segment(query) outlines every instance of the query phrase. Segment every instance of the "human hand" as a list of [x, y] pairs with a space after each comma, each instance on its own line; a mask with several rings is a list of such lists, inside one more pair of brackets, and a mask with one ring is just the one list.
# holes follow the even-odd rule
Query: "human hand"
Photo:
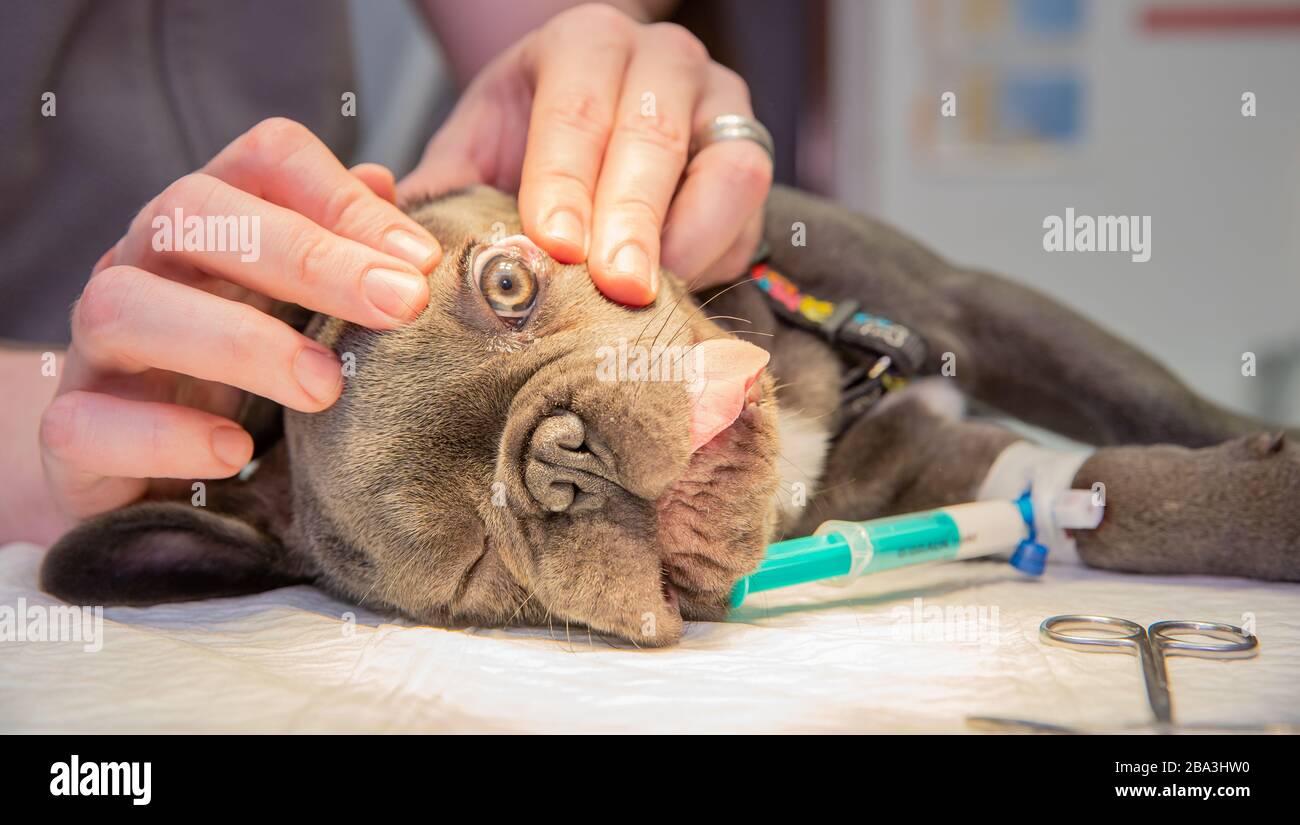
[[[265, 312], [279, 299], [377, 329], [390, 329], [416, 317], [428, 302], [427, 276], [442, 256], [437, 241], [396, 207], [393, 175], [381, 166], [364, 165], [349, 172], [308, 129], [292, 121], [271, 118], [235, 140], [201, 170], [177, 180], [139, 212], [123, 238], [98, 262], [72, 316], [72, 338], [57, 394], [42, 416], [40, 435], [42, 461], [51, 492], [65, 517], [78, 520], [141, 498], [153, 479], [226, 477], [237, 473], [253, 454], [252, 437], [232, 420], [246, 391], [301, 411], [314, 412], [329, 407], [341, 394], [342, 368], [335, 354]], [[169, 250], [176, 219], [204, 219], [207, 235]], [[231, 248], [229, 233], [213, 232], [219, 218], [240, 231], [240, 249]]]
[[660, 263], [698, 289], [731, 280], [745, 267], [761, 239], [761, 209], [771, 185], [772, 161], [761, 146], [747, 139], [714, 143], [688, 159], [690, 137], [720, 114], [752, 115], [747, 85], [736, 74], [712, 61], [700, 42], [679, 25], [641, 23], [607, 6], [587, 5], [564, 12], [524, 38], [483, 69], [425, 151], [421, 165], [398, 184], [403, 198], [484, 182], [518, 194], [525, 233], [555, 259], [569, 264], [586, 260], [594, 282], [609, 298], [635, 306], [652, 302], [657, 292]]

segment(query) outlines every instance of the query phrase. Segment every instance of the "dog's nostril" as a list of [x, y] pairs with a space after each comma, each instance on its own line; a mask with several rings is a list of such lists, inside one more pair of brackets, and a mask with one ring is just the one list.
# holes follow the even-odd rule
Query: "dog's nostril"
[[599, 507], [612, 487], [612, 465], [608, 451], [600, 440], [590, 433], [581, 418], [571, 411], [560, 410], [542, 419], [531, 436], [524, 471], [525, 486], [541, 507], [552, 512], [578, 512]]
[[586, 428], [581, 418], [572, 412], [564, 410], [555, 410], [541, 422], [534, 434], [533, 445], [538, 445], [538, 435], [556, 447], [572, 451], [582, 451], [586, 440]]

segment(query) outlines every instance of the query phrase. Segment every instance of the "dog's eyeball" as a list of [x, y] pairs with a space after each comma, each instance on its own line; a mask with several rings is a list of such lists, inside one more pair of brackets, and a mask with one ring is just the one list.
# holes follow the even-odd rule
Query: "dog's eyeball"
[[536, 300], [538, 289], [537, 277], [524, 261], [507, 253], [484, 255], [477, 277], [479, 289], [493, 312], [504, 321], [518, 326], [526, 319]]

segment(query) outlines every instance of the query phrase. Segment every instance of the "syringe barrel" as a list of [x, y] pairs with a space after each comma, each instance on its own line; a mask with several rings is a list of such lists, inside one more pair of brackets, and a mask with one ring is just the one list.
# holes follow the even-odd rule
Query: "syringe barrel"
[[755, 572], [741, 579], [732, 591], [732, 607], [738, 606], [748, 594], [815, 581], [845, 576], [850, 572], [853, 560], [850, 549], [844, 537], [838, 534], [821, 534], [775, 543], [769, 546], [763, 561]]
[[1013, 550], [1029, 533], [1024, 514], [1017, 503], [1008, 501], [981, 501], [917, 513], [858, 522], [825, 521], [812, 536], [771, 544], [758, 571], [740, 580], [733, 591], [732, 606], [738, 606], [748, 594], [813, 581], [845, 585], [861, 576], [922, 563], [970, 558]]
[[951, 506], [923, 512], [860, 522], [828, 521], [818, 528], [816, 535], [839, 534], [844, 536], [851, 549], [854, 561], [847, 574], [828, 583], [845, 584], [861, 576], [922, 563], [972, 558], [1013, 549], [1028, 535], [1028, 529], [1018, 504], [1007, 501], [983, 501]]

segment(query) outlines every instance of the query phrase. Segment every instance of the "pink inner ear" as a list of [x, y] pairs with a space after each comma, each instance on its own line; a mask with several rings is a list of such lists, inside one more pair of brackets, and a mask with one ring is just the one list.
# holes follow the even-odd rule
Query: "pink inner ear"
[[690, 360], [691, 379], [688, 390], [693, 396], [690, 436], [691, 451], [695, 452], [732, 424], [738, 418], [744, 407], [747, 393], [762, 372], [769, 359], [769, 353], [756, 346], [736, 339], [719, 338], [701, 342], [692, 348]]

